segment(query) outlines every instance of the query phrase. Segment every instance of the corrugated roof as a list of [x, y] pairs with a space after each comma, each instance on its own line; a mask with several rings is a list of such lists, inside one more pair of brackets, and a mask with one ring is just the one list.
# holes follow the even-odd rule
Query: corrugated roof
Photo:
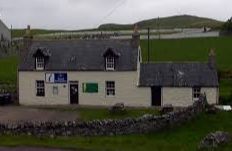
[[197, 86], [204, 87], [202, 86], [209, 87], [213, 86], [217, 87], [219, 85], [218, 82], [217, 70], [209, 66], [208, 63], [149, 63], [145, 64], [141, 64], [141, 68], [139, 82], [139, 86], [144, 87], [158, 86], [175, 87], [192, 87]]

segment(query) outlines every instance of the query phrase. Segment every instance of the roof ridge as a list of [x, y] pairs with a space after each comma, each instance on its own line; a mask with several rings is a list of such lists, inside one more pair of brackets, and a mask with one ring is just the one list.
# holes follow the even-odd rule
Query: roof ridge
[[151, 62], [144, 62], [141, 64], [207, 64], [207, 61], [153, 61]]
[[119, 41], [126, 42], [124, 41], [129, 41], [132, 39], [33, 39], [32, 42], [60, 42], [58, 41], [63, 42], [68, 42], [83, 41], [87, 42], [100, 41]]

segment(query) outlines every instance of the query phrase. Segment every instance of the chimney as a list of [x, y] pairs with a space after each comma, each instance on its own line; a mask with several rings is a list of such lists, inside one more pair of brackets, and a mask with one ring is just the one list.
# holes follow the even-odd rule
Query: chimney
[[216, 67], [216, 54], [214, 49], [211, 49], [209, 53], [208, 59], [208, 63], [210, 67], [210, 68], [215, 69]]
[[140, 34], [138, 30], [138, 26], [136, 23], [134, 26], [134, 31], [133, 31], [131, 43], [133, 47], [138, 48], [140, 45]]
[[28, 50], [30, 46], [32, 43], [33, 37], [30, 29], [30, 25], [28, 25], [25, 33], [23, 37], [23, 46], [21, 50], [20, 51], [20, 56], [21, 60], [23, 60], [25, 56], [29, 50]]

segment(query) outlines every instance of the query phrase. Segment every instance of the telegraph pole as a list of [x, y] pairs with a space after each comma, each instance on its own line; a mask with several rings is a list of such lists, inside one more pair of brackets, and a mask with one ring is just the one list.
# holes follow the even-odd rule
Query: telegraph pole
[[148, 64], [150, 61], [150, 28], [148, 28]]
[[160, 22], [159, 16], [157, 21], [158, 29], [158, 39], [160, 40], [161, 39], [160, 32], [160, 24], [159, 20]]

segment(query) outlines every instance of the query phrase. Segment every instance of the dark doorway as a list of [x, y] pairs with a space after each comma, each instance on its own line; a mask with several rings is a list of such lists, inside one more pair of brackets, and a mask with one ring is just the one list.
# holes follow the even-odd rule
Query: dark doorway
[[161, 87], [153, 87], [151, 88], [152, 94], [152, 106], [161, 106]]
[[79, 102], [79, 89], [78, 91], [79, 86], [78, 88], [78, 83], [70, 83], [70, 104], [78, 104]]

